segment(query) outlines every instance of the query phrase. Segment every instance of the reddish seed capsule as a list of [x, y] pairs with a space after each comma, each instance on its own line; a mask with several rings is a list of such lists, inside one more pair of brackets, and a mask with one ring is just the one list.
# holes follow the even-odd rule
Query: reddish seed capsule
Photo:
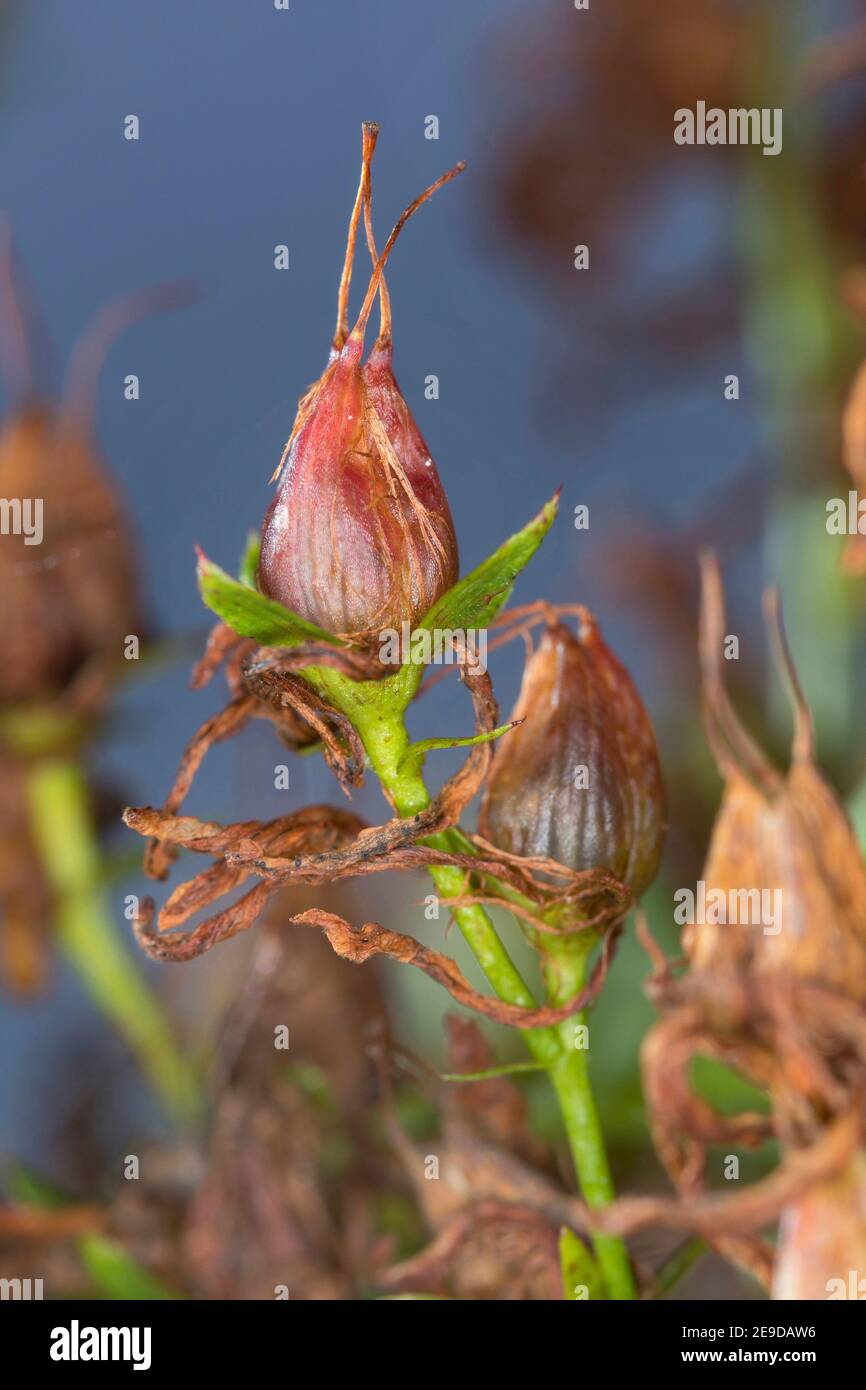
[[455, 581], [458, 573], [457, 545], [451, 513], [433, 461], [393, 376], [390, 333], [385, 331], [363, 365], [364, 329], [381, 282], [382, 269], [402, 224], [436, 187], [461, 169], [460, 165], [420, 196], [402, 216], [376, 264], [359, 319], [351, 333], [346, 333], [345, 304], [357, 225], [362, 206], [369, 208], [369, 164], [376, 137], [376, 127], [365, 126], [362, 174], [351, 222], [346, 265], [341, 283], [339, 317], [332, 358], [322, 377], [302, 400], [286, 451], [284, 471], [263, 525], [259, 580], [264, 593], [334, 634], [367, 641], [385, 628], [398, 628], [403, 620], [418, 621]]
[[510, 732], [498, 748], [480, 819], [481, 833], [502, 850], [524, 856], [547, 856], [577, 871], [606, 867], [639, 896], [656, 876], [664, 832], [664, 793], [653, 729], [631, 677], [606, 647], [593, 620], [586, 618], [577, 637], [563, 623], [551, 623], [527, 663], [520, 694], [511, 718], [526, 721]]

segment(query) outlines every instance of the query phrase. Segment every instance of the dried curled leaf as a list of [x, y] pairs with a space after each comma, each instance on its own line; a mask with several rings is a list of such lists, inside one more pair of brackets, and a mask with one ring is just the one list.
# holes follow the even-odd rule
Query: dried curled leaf
[[[474, 991], [452, 959], [407, 936], [368, 921], [355, 926], [337, 915], [318, 909], [311, 909], [285, 918], [286, 923], [321, 927], [337, 956], [359, 965], [378, 955], [417, 967], [444, 987], [457, 1002], [481, 1015], [509, 1026], [531, 1028], [555, 1025], [587, 1007], [596, 998], [609, 968], [615, 938], [610, 933], [587, 986], [561, 1006], [530, 1009], [507, 1004]], [[163, 961], [186, 962], [252, 927], [277, 889], [269, 883], [259, 883], [234, 904], [213, 916], [188, 933], [168, 931], [210, 901], [208, 895], [222, 896], [247, 875], [232, 876], [231, 866], [218, 865], [183, 886], [182, 896], [173, 895], [154, 926], [155, 905], [151, 899], [143, 899], [132, 926], [139, 945], [150, 957]]]
[[589, 1216], [590, 1224], [597, 1229], [621, 1235], [638, 1231], [650, 1225], [663, 1224], [676, 1228], [694, 1230], [710, 1237], [750, 1234], [769, 1226], [777, 1220], [783, 1209], [817, 1184], [821, 1184], [848, 1167], [862, 1137], [860, 1116], [849, 1114], [828, 1129], [811, 1148], [793, 1152], [769, 1177], [733, 1193], [709, 1193], [685, 1203], [651, 1196], [622, 1199], [610, 1206]]
[[[186, 747], [173, 785], [162, 807], [169, 817], [179, 810], [210, 747], [239, 733], [251, 718], [266, 718], [273, 723], [283, 743], [297, 752], [320, 742], [325, 759], [347, 796], [352, 786], [363, 784], [364, 751], [353, 725], [293, 672], [310, 664], [311, 655], [345, 673], [357, 675], [358, 663], [365, 666], [366, 659], [359, 654], [304, 647], [295, 651], [275, 652], [240, 638], [222, 622], [211, 631], [204, 655], [194, 669], [191, 682], [196, 689], [208, 682], [220, 665], [225, 662], [227, 682], [233, 697], [227, 706], [202, 724]], [[165, 879], [174, 857], [172, 845], [153, 838], [145, 855], [145, 871], [154, 879]]]

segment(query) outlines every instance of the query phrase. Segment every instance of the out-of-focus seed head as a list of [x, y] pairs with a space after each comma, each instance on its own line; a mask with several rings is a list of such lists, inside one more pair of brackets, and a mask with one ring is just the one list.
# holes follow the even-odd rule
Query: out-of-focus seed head
[[0, 497], [25, 500], [40, 509], [30, 515], [41, 519], [41, 535], [8, 534], [0, 548], [0, 584], [8, 606], [4, 626], [4, 661], [0, 677], [0, 701], [15, 703], [61, 695], [90, 661], [102, 660], [114, 667], [121, 662], [125, 635], [142, 631], [130, 534], [119, 498], [86, 433], [53, 408], [31, 404], [14, 415], [0, 431]]
[[0, 590], [4, 598], [4, 659], [0, 673], [0, 702], [20, 703], [57, 697], [95, 709], [108, 686], [107, 673], [123, 664], [123, 645], [126, 635], [143, 636], [132, 536], [122, 503], [96, 446], [93, 423], [97, 383], [106, 351], [119, 333], [145, 316], [184, 307], [196, 298], [192, 286], [183, 282], [150, 287], [111, 299], [94, 316], [75, 344], [61, 396], [56, 400], [43, 389], [28, 331], [28, 299], [19, 290], [20, 270], [9, 227], [0, 221], [0, 360], [10, 411], [0, 427], [0, 496], [10, 507], [22, 506], [22, 526], [14, 525], [0, 543]]
[[605, 867], [639, 896], [657, 873], [665, 826], [664, 792], [654, 732], [634, 682], [603, 641], [595, 622], [587, 615], [577, 636], [561, 622], [551, 622], [526, 664], [521, 690], [511, 719], [524, 721], [507, 735], [497, 751], [480, 817], [480, 832], [500, 849], [523, 856], [546, 856], [576, 871]]
[[[683, 942], [693, 968], [712, 972], [741, 967], [753, 972], [785, 973], [834, 987], [856, 998], [866, 999], [866, 870], [858, 842], [842, 805], [815, 765], [811, 718], [787, 649], [776, 595], [769, 594], [769, 616], [776, 652], [793, 694], [796, 722], [790, 769], [784, 774], [771, 764], [740, 722], [727, 697], [720, 672], [725, 624], [721, 580], [714, 559], [706, 556], [703, 566], [703, 607], [701, 645], [705, 726], [725, 787], [703, 873], [707, 910], [686, 928]], [[721, 903], [726, 916], [717, 921]]]
[[362, 208], [370, 214], [369, 167], [377, 131], [368, 124], [364, 129], [362, 173], [352, 217], [334, 346], [326, 371], [303, 398], [285, 454], [280, 482], [263, 524], [259, 582], [264, 593], [332, 633], [367, 643], [384, 628], [399, 629], [401, 621], [417, 622], [458, 577], [457, 543], [450, 510], [435, 465], [393, 375], [390, 318], [366, 362], [362, 364], [365, 324], [377, 292], [385, 293], [381, 270], [402, 224], [433, 190], [426, 190], [402, 216], [377, 262], [357, 324], [348, 334], [345, 309], [357, 225]]

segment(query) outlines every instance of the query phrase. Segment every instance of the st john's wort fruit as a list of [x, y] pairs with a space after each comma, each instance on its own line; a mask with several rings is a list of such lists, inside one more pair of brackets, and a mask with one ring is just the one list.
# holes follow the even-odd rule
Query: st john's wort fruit
[[717, 563], [709, 554], [702, 561], [703, 588], [701, 650], [704, 717], [707, 734], [725, 785], [702, 877], [706, 909], [685, 926], [684, 945], [693, 968], [719, 973], [723, 969], [794, 976], [830, 987], [859, 1000], [866, 998], [866, 866], [854, 831], [839, 799], [816, 765], [811, 717], [787, 648], [776, 594], [769, 594], [768, 619], [777, 657], [792, 695], [796, 721], [790, 765], [785, 773], [774, 766], [741, 723], [726, 694], [721, 671], [725, 627], [724, 593]]
[[19, 292], [14, 248], [9, 228], [0, 226], [0, 359], [11, 410], [0, 426], [0, 499], [18, 499], [22, 509], [38, 508], [39, 529], [4, 536], [0, 551], [0, 591], [4, 596], [4, 659], [0, 673], [0, 704], [71, 699], [74, 685], [92, 709], [107, 695], [108, 684], [100, 675], [123, 666], [124, 638], [143, 631], [132, 535], [120, 497], [101, 458], [94, 434], [94, 411], [98, 379], [105, 355], [117, 335], [149, 315], [177, 310], [195, 301], [194, 287], [182, 282], [151, 287], [113, 298], [98, 311], [76, 342], [60, 399], [45, 399], [29, 339], [26, 299]]
[[263, 523], [259, 581], [262, 592], [331, 633], [369, 643], [383, 629], [418, 621], [455, 581], [458, 573], [457, 543], [449, 506], [432, 458], [393, 376], [390, 334], [382, 334], [364, 364], [364, 329], [380, 286], [383, 268], [402, 225], [436, 188], [462, 170], [460, 164], [427, 189], [401, 216], [376, 264], [357, 323], [351, 332], [345, 332], [345, 302], [360, 209], [369, 198], [369, 166], [377, 130], [368, 124], [364, 130], [362, 173], [351, 221], [336, 333], [330, 361], [322, 376], [303, 397], [284, 456], [279, 486]]
[[546, 856], [576, 871], [605, 867], [639, 896], [653, 880], [658, 867], [664, 832], [664, 792], [653, 728], [633, 681], [602, 639], [595, 621], [587, 614], [577, 636], [563, 623], [551, 622], [526, 664], [521, 690], [511, 719], [524, 721], [509, 733], [497, 750], [480, 817], [481, 834], [504, 851], [523, 856]]
[[45, 521], [41, 544], [28, 546], [26, 536], [10, 536], [0, 555], [0, 581], [9, 603], [5, 629], [5, 660], [0, 681], [0, 701], [22, 702], [35, 697], [61, 696], [86, 666], [104, 658], [112, 667], [120, 664], [125, 634], [141, 631], [129, 535], [119, 496], [103, 470], [89, 438], [50, 407], [33, 404], [19, 412], [0, 429], [0, 489], [3, 497], [36, 498]]

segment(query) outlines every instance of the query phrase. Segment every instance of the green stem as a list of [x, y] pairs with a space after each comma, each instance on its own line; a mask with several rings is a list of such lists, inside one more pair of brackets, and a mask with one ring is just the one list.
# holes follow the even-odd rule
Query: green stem
[[[602, 1129], [589, 1075], [589, 1049], [578, 1045], [582, 1040], [587, 1016], [580, 1012], [555, 1027], [561, 1043], [561, 1056], [549, 1071], [557, 1096], [582, 1194], [588, 1206], [596, 1210], [610, 1205], [615, 1200], [615, 1191], [606, 1153]], [[555, 952], [548, 948], [545, 971], [550, 1004], [563, 1004], [581, 990], [585, 983], [589, 948], [580, 946], [580, 936], [570, 941], [565, 940]], [[612, 1299], [635, 1299], [636, 1289], [626, 1249], [620, 1238], [598, 1234], [592, 1242]]]
[[676, 1285], [680, 1280], [707, 1251], [705, 1239], [694, 1236], [675, 1249], [664, 1264], [656, 1277], [655, 1298], [660, 1299]]
[[[570, 1046], [575, 1019], [560, 1026], [520, 1030], [531, 1056], [549, 1072], [563, 1116], [568, 1142], [584, 1199], [594, 1209], [609, 1204], [615, 1196], [584, 1056]], [[352, 684], [335, 672], [320, 667], [304, 673], [350, 717], [361, 738], [371, 763], [399, 816], [413, 816], [431, 804], [417, 759], [405, 756], [410, 745], [401, 710], [388, 706], [374, 690]], [[474, 905], [450, 911], [497, 996], [504, 1002], [529, 1009], [536, 1007], [534, 996], [509, 955], [485, 909]], [[592, 1243], [611, 1299], [635, 1299], [636, 1289], [625, 1244], [617, 1237], [597, 1236]], [[465, 872], [456, 866], [430, 866], [430, 875], [443, 898], [459, 897], [464, 889]], [[562, 1004], [568, 997], [569, 969], [564, 965], [551, 972], [550, 983], [564, 992], [550, 1002]], [[426, 844], [443, 849], [455, 848], [450, 831], [428, 837]], [[569, 993], [581, 988], [585, 967], [586, 949], [579, 949], [580, 980]], [[562, 960], [570, 960], [575, 954], [571, 946]]]
[[542, 1071], [547, 1069], [542, 1063], [531, 1060], [519, 1062], [513, 1062], [490, 1067], [479, 1071], [465, 1072], [439, 1073], [439, 1080], [452, 1083], [471, 1082], [481, 1081], [518, 1074]]
[[169, 1023], [127, 951], [123, 947], [108, 914], [101, 885], [101, 857], [92, 822], [87, 782], [81, 765], [77, 761], [54, 759], [38, 762], [28, 777], [27, 789], [32, 833], [55, 900], [55, 926], [59, 944], [82, 980], [91, 998], [126, 1040], [166, 1108], [178, 1119], [188, 1119], [197, 1107], [197, 1086], [187, 1063], [176, 1047]]

